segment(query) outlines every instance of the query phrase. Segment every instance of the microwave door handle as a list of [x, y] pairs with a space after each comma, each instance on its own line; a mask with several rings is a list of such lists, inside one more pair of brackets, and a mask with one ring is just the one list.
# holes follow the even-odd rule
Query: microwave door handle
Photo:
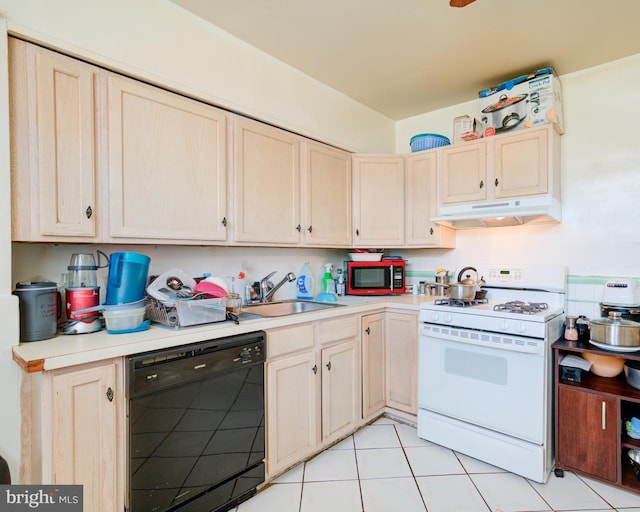
[[390, 277], [391, 285], [390, 290], [392, 294], [395, 290], [394, 285], [395, 285], [395, 281], [394, 277], [395, 277], [394, 269], [394, 265], [392, 263], [390, 266], [390, 273], [391, 271]]

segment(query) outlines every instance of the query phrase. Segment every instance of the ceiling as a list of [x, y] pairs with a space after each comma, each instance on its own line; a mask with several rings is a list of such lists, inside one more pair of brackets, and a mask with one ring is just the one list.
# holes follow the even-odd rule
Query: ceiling
[[640, 0], [478, 0], [463, 8], [452, 8], [446, 0], [171, 0], [177, 4], [263, 51], [394, 120], [402, 119], [477, 98], [478, 91], [506, 80], [551, 65], [562, 75], [640, 52], [638, 25], [640, 18]]

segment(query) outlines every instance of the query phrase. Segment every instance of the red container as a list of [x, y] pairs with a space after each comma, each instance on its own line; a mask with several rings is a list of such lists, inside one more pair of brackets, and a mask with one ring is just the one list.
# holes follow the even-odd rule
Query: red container
[[68, 319], [79, 319], [96, 316], [96, 311], [77, 314], [74, 315], [72, 312], [100, 305], [99, 304], [99, 287], [85, 287], [81, 288], [66, 288], [66, 313]]

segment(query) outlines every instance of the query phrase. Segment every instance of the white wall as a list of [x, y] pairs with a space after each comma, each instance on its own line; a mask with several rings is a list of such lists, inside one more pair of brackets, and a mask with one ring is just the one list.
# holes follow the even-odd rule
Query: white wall
[[63, 50], [172, 87], [219, 105], [323, 141], [359, 151], [393, 151], [393, 121], [243, 42], [167, 0], [120, 0], [98, 1], [76, 0], [0, 0], [0, 14], [8, 20], [10, 28]]
[[[472, 265], [477, 262], [495, 261], [531, 263], [540, 262], [566, 265], [570, 275], [640, 277], [640, 150], [638, 123], [640, 117], [640, 96], [637, 91], [640, 80], [640, 54], [560, 77], [562, 82], [566, 133], [561, 138], [562, 162], [562, 224], [457, 231], [457, 249], [446, 253], [423, 251], [414, 253], [413, 265], [426, 270], [441, 266]], [[397, 122], [396, 152], [407, 152], [409, 138], [417, 133], [434, 132], [451, 137], [454, 117], [464, 114], [479, 116], [477, 101], [473, 101]]]

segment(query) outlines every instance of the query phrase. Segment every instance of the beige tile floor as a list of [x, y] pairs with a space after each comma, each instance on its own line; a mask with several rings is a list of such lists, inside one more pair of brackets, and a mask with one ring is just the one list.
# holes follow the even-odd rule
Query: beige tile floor
[[270, 486], [237, 507], [236, 512], [487, 512], [527, 512], [550, 511], [594, 512], [611, 511], [640, 512], [640, 496], [566, 471], [563, 479], [552, 474], [546, 484], [540, 484], [423, 440], [417, 437], [416, 429], [388, 418], [382, 418], [307, 462], [298, 465], [280, 477]]

